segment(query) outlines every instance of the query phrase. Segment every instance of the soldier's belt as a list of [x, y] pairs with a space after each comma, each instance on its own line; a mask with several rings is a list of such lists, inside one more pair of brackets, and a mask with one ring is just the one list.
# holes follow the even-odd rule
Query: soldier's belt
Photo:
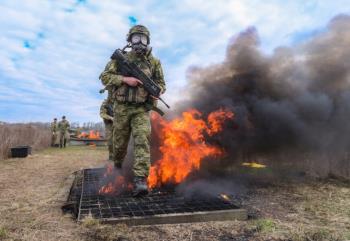
[[139, 107], [143, 106], [149, 111], [151, 110], [156, 112], [162, 116], [164, 115], [164, 112], [162, 110], [155, 106], [150, 103], [146, 102], [141, 103], [131, 102], [123, 102], [117, 101], [117, 104], [128, 105], [128, 106]]
[[138, 106], [136, 107], [141, 106], [146, 106], [146, 102], [130, 102], [124, 101], [126, 102], [118, 101], [116, 102], [119, 104], [120, 104], [132, 106]]

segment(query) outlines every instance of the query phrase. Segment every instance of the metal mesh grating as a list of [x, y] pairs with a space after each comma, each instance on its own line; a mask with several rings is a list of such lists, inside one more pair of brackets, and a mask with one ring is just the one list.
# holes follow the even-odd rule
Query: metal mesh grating
[[196, 196], [186, 197], [173, 192], [158, 190], [153, 190], [148, 196], [140, 198], [135, 198], [128, 194], [123, 194], [116, 196], [111, 196], [99, 195], [98, 191], [101, 185], [101, 179], [105, 170], [106, 169], [101, 168], [97, 169], [86, 169], [77, 175], [72, 187], [68, 200], [71, 202], [76, 200], [76, 208], [70, 210], [75, 213], [79, 221], [90, 215], [95, 218], [105, 220], [111, 219], [116, 220], [126, 218], [132, 218], [147, 217], [160, 215], [201, 212], [206, 211], [230, 210], [239, 208], [232, 201], [226, 200], [219, 197], [207, 197]]

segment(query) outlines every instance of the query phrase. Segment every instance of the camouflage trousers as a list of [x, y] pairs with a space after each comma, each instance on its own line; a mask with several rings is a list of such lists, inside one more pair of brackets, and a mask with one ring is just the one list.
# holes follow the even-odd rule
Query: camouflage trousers
[[105, 134], [107, 142], [109, 155], [109, 160], [112, 161], [113, 159], [113, 148], [113, 122], [109, 120], [104, 120], [105, 128]]
[[58, 136], [57, 132], [52, 132], [51, 137], [51, 146], [55, 146], [58, 142], [57, 138]]
[[130, 136], [132, 134], [134, 141], [134, 155], [133, 170], [134, 176], [141, 177], [147, 177], [149, 173], [150, 163], [150, 143], [151, 129], [149, 112], [143, 104], [131, 104], [116, 102], [114, 105], [114, 118], [113, 133], [114, 155], [114, 161], [116, 165], [121, 165], [126, 155]]
[[59, 136], [59, 143], [60, 147], [66, 147], [66, 145], [69, 140], [69, 135], [68, 131], [59, 131], [58, 138]]

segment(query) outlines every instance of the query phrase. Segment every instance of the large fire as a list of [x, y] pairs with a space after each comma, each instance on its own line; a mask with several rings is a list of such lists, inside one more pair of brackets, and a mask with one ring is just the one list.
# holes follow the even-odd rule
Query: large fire
[[100, 139], [101, 137], [99, 132], [97, 131], [91, 130], [88, 132], [83, 131], [82, 133], [78, 135], [78, 138], [83, 139]]
[[222, 109], [213, 112], [208, 115], [206, 120], [198, 110], [193, 109], [183, 113], [182, 116], [171, 121], [167, 121], [155, 115], [151, 117], [160, 129], [158, 130], [161, 143], [159, 149], [162, 157], [152, 165], [148, 179], [148, 185], [150, 189], [167, 183], [178, 184], [188, 177], [190, 173], [200, 168], [203, 159], [210, 156], [218, 157], [223, 155], [224, 151], [219, 147], [211, 145], [206, 142], [206, 135], [211, 136], [221, 131], [225, 120], [234, 118], [234, 114], [230, 111]]
[[[210, 113], [206, 119], [202, 117], [202, 114], [197, 110], [193, 109], [182, 113], [181, 117], [168, 121], [157, 115], [152, 115], [152, 121], [156, 126], [160, 141], [160, 145], [159, 149], [161, 156], [151, 167], [148, 179], [148, 188], [158, 187], [164, 184], [178, 184], [187, 178], [190, 173], [200, 168], [202, 160], [207, 157], [218, 157], [223, 155], [224, 151], [219, 147], [211, 145], [206, 142], [206, 136], [213, 136], [222, 130], [224, 122], [228, 119], [233, 119], [234, 115], [231, 111], [221, 109]], [[132, 184], [126, 182], [123, 176], [113, 174], [114, 170], [112, 165], [108, 165], [105, 174], [105, 178], [114, 177], [108, 183], [100, 188], [99, 194], [113, 194], [120, 193], [122, 189], [127, 190], [132, 189]]]

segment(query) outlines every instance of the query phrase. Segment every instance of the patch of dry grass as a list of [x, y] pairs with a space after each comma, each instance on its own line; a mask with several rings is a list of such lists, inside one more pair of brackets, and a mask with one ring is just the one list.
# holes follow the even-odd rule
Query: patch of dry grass
[[0, 240], [36, 240], [51, 241], [55, 240], [124, 241], [128, 241], [192, 240], [211, 241], [215, 240], [256, 241], [342, 241], [350, 239], [350, 186], [346, 182], [313, 180], [301, 183], [292, 183], [267, 186], [251, 189], [243, 203], [244, 207], [255, 213], [257, 218], [246, 221], [231, 221], [131, 227], [124, 225], [104, 225], [90, 217], [81, 224], [76, 223], [70, 215], [63, 215], [61, 209], [72, 182], [71, 173], [83, 168], [97, 167], [103, 165], [107, 157], [106, 148], [86, 147], [70, 147], [66, 149], [59, 149], [49, 148], [25, 159], [9, 159], [0, 162]]
[[3, 240], [43, 240], [47, 241], [60, 240], [81, 240], [81, 236], [85, 228], [77, 224], [70, 215], [63, 215], [61, 211], [61, 207], [64, 203], [72, 181], [71, 177], [73, 172], [80, 169], [104, 165], [103, 164], [107, 157], [107, 153], [105, 149], [99, 149], [87, 147], [80, 148], [70, 147], [66, 149], [60, 149], [50, 148], [26, 158], [18, 158], [8, 159], [0, 162], [0, 224], [1, 230], [4, 230], [2, 237]]
[[261, 188], [257, 188], [251, 192], [243, 203], [244, 207], [252, 212], [253, 210], [258, 213], [256, 218], [245, 221], [228, 221], [184, 224], [162, 225], [138, 227], [132, 227], [108, 225], [103, 225], [90, 220], [87, 222], [95, 224], [89, 226], [90, 240], [140, 240], [144, 241], [169, 240], [199, 240], [203, 241], [222, 240], [249, 241], [342, 241], [349, 240], [350, 235], [350, 187], [348, 184], [336, 181], [321, 181], [314, 180], [301, 183], [296, 183], [280, 184]]
[[256, 194], [249, 199], [246, 204], [248, 208], [253, 208], [259, 211], [259, 216], [262, 218], [252, 222], [252, 226], [261, 227], [255, 229], [260, 233], [259, 237], [270, 238], [277, 238], [282, 240], [303, 241], [340, 241], [349, 240], [350, 235], [350, 185], [344, 182], [340, 182], [336, 180], [311, 180], [301, 183], [294, 183], [284, 184], [256, 190]]
[[8, 158], [10, 153], [10, 148], [15, 146], [22, 145], [26, 145], [30, 146], [35, 150], [40, 150], [46, 148], [50, 146], [51, 138], [51, 133], [48, 127], [43, 124], [0, 124], [0, 134], [1, 138], [0, 145], [0, 160]]

